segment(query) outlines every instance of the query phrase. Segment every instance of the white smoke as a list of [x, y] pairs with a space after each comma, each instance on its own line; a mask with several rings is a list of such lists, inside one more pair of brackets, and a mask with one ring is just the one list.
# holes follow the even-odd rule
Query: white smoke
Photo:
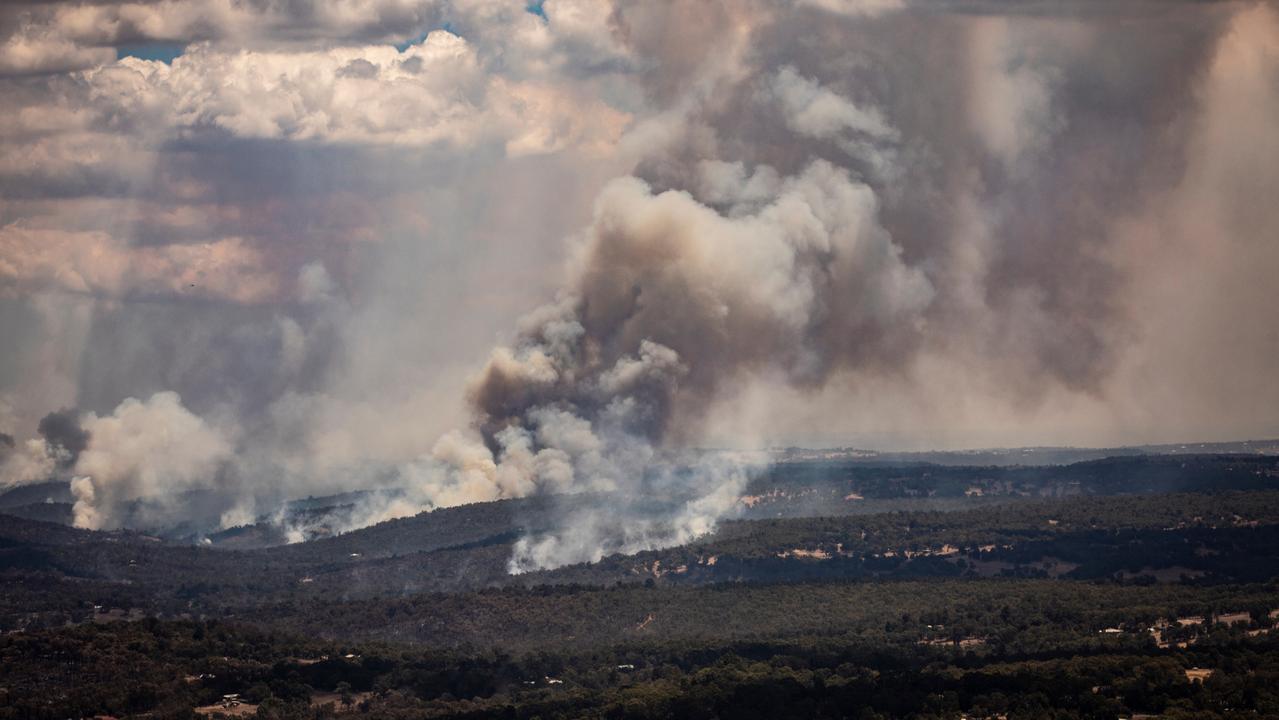
[[851, 157], [869, 162], [881, 176], [887, 174], [893, 162], [893, 148], [901, 136], [874, 107], [861, 108], [852, 101], [800, 74], [792, 66], [783, 66], [769, 79], [767, 99], [777, 101], [787, 127], [799, 135], [834, 142]]
[[72, 490], [75, 497], [74, 525], [94, 530], [121, 526], [122, 514], [133, 500], [157, 498], [176, 503], [184, 492], [209, 485], [220, 466], [232, 456], [233, 445], [229, 438], [186, 409], [176, 393], [160, 392], [145, 401], [129, 398], [122, 402], [110, 416], [101, 417], [89, 412], [82, 420], [83, 427], [91, 434], [89, 444], [76, 463]]
[[0, 489], [42, 481], [53, 477], [61, 458], [57, 448], [50, 447], [44, 439], [33, 438], [20, 443], [12, 450], [0, 457]]
[[[524, 537], [517, 541], [507, 567], [511, 574], [554, 568], [577, 563], [596, 562], [612, 554], [630, 554], [684, 544], [714, 531], [719, 521], [742, 510], [740, 499], [749, 478], [747, 467], [723, 458], [714, 460], [702, 459], [687, 468], [659, 465], [638, 472], [632, 493], [648, 492], [659, 496], [655, 504], [645, 507], [644, 498], [633, 494], [608, 497], [608, 502], [584, 504], [566, 511], [556, 530]], [[659, 474], [661, 481], [654, 487], [644, 475]], [[685, 499], [691, 491], [693, 498]]]
[[714, 400], [724, 384], [754, 373], [779, 371], [795, 384], [819, 383], [833, 369], [875, 361], [860, 340], [882, 347], [908, 340], [933, 292], [922, 272], [905, 264], [890, 237], [878, 226], [874, 192], [828, 163], [816, 162], [796, 176], [767, 183], [773, 194], [764, 201], [753, 177], [777, 177], [772, 169], [718, 175], [715, 196], [728, 206], [720, 213], [682, 192], [656, 193], [636, 177], [614, 180], [600, 194], [592, 226], [584, 233], [570, 266], [570, 280], [561, 298], [526, 317], [516, 344], [497, 347], [471, 389], [482, 436], [444, 435], [429, 456], [406, 470], [413, 490], [431, 506], [537, 494], [611, 491], [609, 507], [576, 504], [557, 531], [519, 541], [509, 565], [512, 573], [596, 560], [605, 555], [679, 544], [714, 530], [718, 520], [733, 509], [746, 480], [745, 468], [722, 460], [684, 466], [664, 456], [670, 438], [691, 437], [706, 405]]

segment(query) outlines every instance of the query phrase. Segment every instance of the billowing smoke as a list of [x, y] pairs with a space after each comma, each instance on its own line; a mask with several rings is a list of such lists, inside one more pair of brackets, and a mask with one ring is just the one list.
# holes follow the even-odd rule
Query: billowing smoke
[[[0, 483], [77, 476], [77, 518], [88, 527], [193, 521], [192, 508], [208, 509], [213, 527], [270, 518], [287, 498], [369, 489], [343, 529], [446, 505], [541, 493], [574, 493], [559, 526], [523, 539], [511, 562], [517, 572], [673, 542], [707, 531], [732, 510], [748, 466], [695, 448], [802, 443], [907, 447], [1133, 443], [1279, 434], [1275, 282], [1279, 149], [1273, 128], [1279, 100], [1279, 17], [1264, 3], [917, 3], [899, 0], [544, 2], [530, 13], [522, 3], [434, 0], [366, 4], [338, 18], [272, 3], [211, 17], [193, 0], [130, 7], [128, 24], [112, 2], [19, 4], [0, 11], [0, 304], [0, 429], [15, 436], [0, 465]], [[109, 57], [120, 38], [182, 45], [172, 62]], [[56, 407], [78, 407], [41, 432], [36, 422]]]
[[79, 414], [73, 409], [66, 408], [44, 415], [37, 426], [38, 438], [30, 438], [19, 444], [12, 435], [0, 433], [0, 488], [54, 479], [74, 466], [80, 454], [88, 444], [89, 434], [81, 425]]
[[64, 468], [74, 466], [80, 454], [88, 445], [90, 437], [89, 432], [82, 427], [79, 414], [71, 408], [49, 413], [38, 424], [38, 432], [42, 436], [52, 455], [58, 458], [58, 464]]
[[610, 182], [597, 201], [594, 221], [575, 254], [568, 289], [558, 302], [530, 316], [516, 344], [496, 350], [471, 393], [490, 447], [500, 446], [499, 436], [512, 427], [535, 431], [539, 414], [557, 408], [629, 437], [660, 443], [669, 433], [692, 432], [698, 410], [713, 401], [720, 388], [752, 370], [778, 369], [795, 384], [818, 385], [837, 368], [890, 361], [916, 342], [920, 315], [934, 294], [923, 272], [904, 263], [901, 251], [879, 224], [874, 191], [831, 164], [819, 160], [792, 178], [779, 179], [769, 168], [758, 169], [756, 178], [741, 179], [741, 168], [711, 163], [721, 210], [706, 207], [684, 191], [655, 192], [633, 177]]
[[42, 439], [34, 438], [21, 442], [15, 441], [12, 436], [6, 434], [0, 446], [0, 489], [47, 480], [55, 476], [61, 457]]
[[[887, 362], [915, 343], [921, 314], [934, 293], [925, 275], [903, 263], [900, 250], [879, 224], [874, 192], [831, 164], [819, 161], [792, 178], [741, 179], [741, 167], [709, 166], [723, 209], [714, 210], [681, 191], [656, 192], [635, 177], [613, 181], [600, 193], [593, 220], [573, 258], [569, 283], [560, 299], [528, 316], [514, 345], [497, 348], [470, 391], [485, 445], [460, 454], [446, 446], [435, 457], [453, 465], [458, 489], [478, 483], [495, 496], [522, 495], [534, 490], [610, 489], [632, 498], [646, 492], [653, 469], [655, 451], [673, 437], [695, 433], [702, 412], [725, 386], [746, 380], [746, 373], [776, 370], [794, 384], [818, 386], [835, 370]], [[656, 543], [679, 542], [713, 527], [716, 519], [733, 508], [744, 478], [741, 469], [694, 467], [685, 479], [692, 495], [672, 517], [644, 518], [638, 529], [612, 515], [609, 528], [622, 533], [617, 546], [633, 550]], [[522, 542], [512, 566], [524, 568], [595, 559], [610, 546], [597, 540], [603, 529], [593, 520], [567, 523], [574, 536]]]
[[[163, 526], [174, 522], [173, 509], [190, 512], [185, 494], [195, 489], [207, 487], [216, 479], [220, 465], [230, 458], [233, 446], [229, 439], [183, 407], [177, 394], [163, 391], [144, 401], [131, 398], [121, 403], [110, 416], [100, 417], [90, 413], [83, 419], [90, 438], [74, 466], [76, 476], [70, 484], [74, 498], [74, 522], [77, 527], [96, 529], [119, 527], [128, 510], [132, 512], [132, 525], [144, 527]], [[130, 508], [139, 501], [145, 501], [141, 508]]]

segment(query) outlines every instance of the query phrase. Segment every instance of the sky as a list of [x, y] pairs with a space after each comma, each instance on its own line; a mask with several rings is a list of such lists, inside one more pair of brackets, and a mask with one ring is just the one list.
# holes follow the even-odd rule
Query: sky
[[[212, 490], [218, 525], [238, 524], [285, 497], [409, 483], [419, 491], [389, 513], [548, 490], [609, 489], [662, 453], [697, 447], [838, 446], [905, 449], [1203, 441], [1279, 437], [1279, 13], [1269, 3], [838, 0], [543, 1], [422, 0], [86, 2], [5, 3], [0, 9], [0, 434], [0, 485], [76, 477], [78, 525], [119, 526], [124, 505], [151, 498], [156, 517], [186, 517], [178, 494]], [[63, 410], [89, 439], [67, 442], [40, 421]]]

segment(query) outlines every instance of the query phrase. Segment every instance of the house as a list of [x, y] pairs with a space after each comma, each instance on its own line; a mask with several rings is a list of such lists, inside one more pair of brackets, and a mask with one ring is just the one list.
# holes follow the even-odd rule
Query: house
[[1193, 667], [1185, 670], [1185, 674], [1188, 682], [1193, 683], [1198, 683], [1202, 684], [1206, 679], [1214, 674], [1214, 670], [1208, 669], [1202, 669], [1197, 667]]

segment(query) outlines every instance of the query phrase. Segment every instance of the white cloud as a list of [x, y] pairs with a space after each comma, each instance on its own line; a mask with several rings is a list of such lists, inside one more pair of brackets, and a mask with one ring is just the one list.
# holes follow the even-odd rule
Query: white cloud
[[250, 3], [233, 0], [162, 0], [154, 2], [57, 3], [39, 19], [49, 35], [86, 46], [102, 46], [134, 42], [186, 42], [225, 39], [261, 47], [301, 43], [358, 44], [373, 41], [398, 41], [408, 39], [438, 23], [445, 3], [438, 0], [341, 0], [294, 2], [271, 0]]
[[23, 178], [56, 194], [98, 178], [98, 187], [115, 182], [127, 185], [146, 175], [154, 152], [168, 142], [197, 133], [219, 132], [236, 138], [328, 143], [421, 146], [441, 144], [461, 150], [494, 143], [514, 156], [555, 152], [576, 147], [594, 155], [608, 153], [628, 123], [629, 116], [569, 88], [548, 83], [514, 81], [484, 72], [473, 45], [455, 35], [439, 30], [402, 53], [389, 46], [346, 47], [310, 52], [233, 51], [206, 44], [196, 46], [171, 64], [128, 58], [87, 71], [77, 79], [51, 82], [49, 93], [0, 109], [0, 140], [5, 146], [0, 173], [17, 186]]
[[853, 17], [862, 16], [869, 17], [906, 8], [906, 0], [798, 0], [799, 5], [817, 8], [829, 12]]
[[221, 298], [241, 302], [261, 302], [277, 293], [276, 279], [264, 268], [258, 252], [238, 238], [226, 238], [204, 243], [133, 247], [104, 232], [37, 229], [11, 224], [0, 228], [0, 294], [16, 295], [51, 290], [116, 298], [132, 294], [158, 294]]
[[96, 66], [114, 60], [116, 54], [113, 48], [83, 46], [46, 28], [26, 26], [0, 42], [0, 75], [17, 75], [58, 72]]

